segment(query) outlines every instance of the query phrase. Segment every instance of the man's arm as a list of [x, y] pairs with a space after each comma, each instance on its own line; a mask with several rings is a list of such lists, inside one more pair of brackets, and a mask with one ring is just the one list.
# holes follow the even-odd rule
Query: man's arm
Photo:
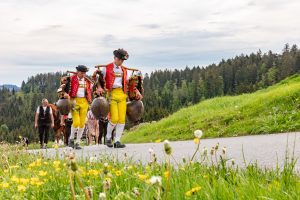
[[51, 115], [51, 126], [53, 129], [54, 125], [54, 118], [52, 113]]
[[35, 118], [35, 128], [39, 127], [38, 126], [38, 115], [39, 115], [36, 111]]
[[52, 109], [50, 107], [50, 112], [51, 122], [51, 126], [53, 129], [54, 125], [54, 118]]

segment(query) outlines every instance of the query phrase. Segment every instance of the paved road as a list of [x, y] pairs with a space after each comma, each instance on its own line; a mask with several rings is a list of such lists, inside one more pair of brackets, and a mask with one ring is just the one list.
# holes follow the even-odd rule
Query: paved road
[[[205, 146], [209, 150], [219, 142], [219, 151], [222, 151], [222, 147], [226, 146], [227, 157], [234, 159], [236, 164], [244, 167], [243, 151], [247, 163], [257, 161], [260, 166], [267, 167], [276, 167], [277, 162], [281, 168], [283, 166], [286, 150], [292, 154], [294, 150], [294, 155], [298, 158], [300, 158], [300, 132], [294, 133], [284, 133], [264, 135], [247, 136], [226, 138], [204, 139], [201, 140], [201, 145], [200, 150], [201, 152]], [[163, 143], [144, 143], [142, 144], [127, 144], [126, 149], [112, 149], [102, 145], [87, 146], [80, 150], [75, 151], [78, 158], [88, 158], [92, 156], [101, 157], [105, 155], [123, 160], [126, 153], [129, 158], [130, 157], [135, 161], [141, 161], [144, 163], [148, 162], [150, 158], [149, 148], [152, 148], [157, 156], [159, 162], [165, 159], [165, 156], [163, 148]], [[182, 162], [182, 157], [191, 158], [196, 148], [196, 146], [193, 141], [177, 141], [175, 142], [169, 142], [173, 149], [173, 156], [177, 163]], [[48, 156], [56, 156], [56, 149], [48, 149], [46, 150], [30, 150], [31, 153], [42, 153]], [[63, 157], [63, 152], [74, 151], [70, 148], [66, 147], [64, 148], [59, 148], [59, 155]], [[296, 165], [297, 170], [300, 170], [300, 159]], [[197, 158], [200, 158], [198, 153]]]

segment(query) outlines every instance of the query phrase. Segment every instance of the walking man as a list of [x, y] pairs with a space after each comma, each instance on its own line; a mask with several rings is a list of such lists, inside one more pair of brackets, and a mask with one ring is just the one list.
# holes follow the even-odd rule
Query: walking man
[[[109, 147], [119, 148], [123, 148], [126, 146], [120, 142], [121, 137], [124, 130], [125, 124], [126, 112], [127, 104], [126, 106], [127, 94], [127, 85], [129, 78], [127, 75], [127, 69], [123, 65], [124, 60], [127, 60], [129, 56], [127, 52], [123, 49], [118, 49], [113, 52], [114, 56], [114, 61], [106, 66], [102, 72], [104, 76], [105, 84], [105, 88], [99, 88], [97, 92], [103, 94], [105, 89], [107, 91], [108, 97], [110, 104], [110, 119], [107, 126], [106, 145]], [[116, 134], [114, 144], [112, 142], [112, 133], [115, 127], [116, 129]], [[137, 100], [142, 99], [142, 95], [137, 90], [136, 92]]]
[[41, 148], [47, 148], [48, 139], [49, 137], [49, 133], [50, 127], [53, 128], [54, 126], [54, 119], [51, 107], [48, 105], [48, 101], [47, 99], [43, 99], [42, 101], [42, 105], [37, 108], [35, 116], [35, 128], [38, 128], [40, 144]]

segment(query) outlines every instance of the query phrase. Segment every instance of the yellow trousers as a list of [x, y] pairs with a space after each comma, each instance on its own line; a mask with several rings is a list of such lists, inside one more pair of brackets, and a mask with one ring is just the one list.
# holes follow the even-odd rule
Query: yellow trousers
[[71, 99], [71, 101], [75, 101], [74, 108], [72, 110], [72, 116], [73, 122], [72, 127], [77, 128], [84, 128], [86, 117], [87, 112], [89, 107], [87, 99], [83, 97], [84, 98], [77, 98]]
[[126, 114], [126, 110], [127, 106], [126, 104], [127, 94], [125, 94], [122, 88], [115, 88], [114, 90], [113, 88], [110, 94], [110, 120], [112, 124], [117, 124], [117, 123], [121, 124], [125, 124]]

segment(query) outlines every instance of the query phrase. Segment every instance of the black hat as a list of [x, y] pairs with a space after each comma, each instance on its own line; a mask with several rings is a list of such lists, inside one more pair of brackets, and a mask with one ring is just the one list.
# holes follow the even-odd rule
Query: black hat
[[118, 58], [123, 60], [127, 60], [129, 56], [127, 52], [128, 51], [126, 51], [123, 49], [120, 49], [116, 50], [113, 52], [114, 56]]
[[76, 67], [77, 71], [86, 72], [89, 70], [86, 66], [82, 65], [79, 65]]

